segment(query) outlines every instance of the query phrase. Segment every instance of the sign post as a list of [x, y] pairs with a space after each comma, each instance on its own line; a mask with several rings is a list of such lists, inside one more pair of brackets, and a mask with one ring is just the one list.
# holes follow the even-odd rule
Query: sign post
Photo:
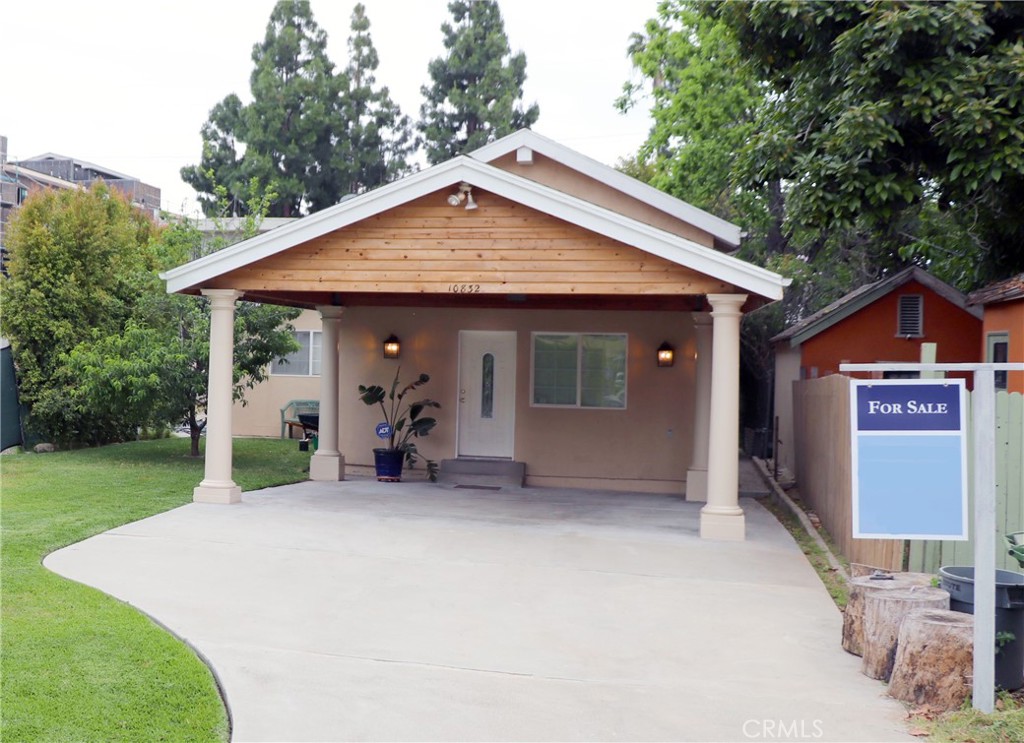
[[972, 372], [974, 376], [973, 411], [972, 419], [974, 443], [974, 556], [975, 570], [974, 593], [974, 630], [972, 707], [984, 713], [992, 713], [994, 706], [995, 598], [995, 404], [994, 371], [1024, 371], [1024, 363], [940, 364], [901, 363], [887, 364], [861, 364], [845, 363], [840, 365], [841, 372], [875, 372], [894, 371], [917, 372]]
[[[973, 400], [974, 456], [975, 565], [974, 576], [974, 680], [972, 702], [975, 709], [990, 713], [994, 707], [995, 590], [996, 586], [995, 547], [996, 530], [995, 507], [995, 408], [994, 371], [989, 369], [975, 371]], [[979, 687], [978, 680], [985, 681]]]

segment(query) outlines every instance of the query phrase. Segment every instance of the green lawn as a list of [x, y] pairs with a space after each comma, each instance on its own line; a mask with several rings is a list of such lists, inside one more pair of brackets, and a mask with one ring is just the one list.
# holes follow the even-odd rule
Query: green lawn
[[[95, 590], [58, 577], [42, 567], [41, 560], [52, 551], [101, 532], [190, 502], [192, 489], [203, 477], [203, 463], [188, 457], [189, 440], [176, 438], [49, 454], [22, 454], [1, 456], [0, 553], [0, 739], [7, 741], [222, 741], [227, 739], [227, 717], [209, 671], [187, 647], [130, 607]], [[309, 454], [300, 454], [294, 441], [242, 439], [234, 441], [235, 479], [245, 491], [305, 479]]]

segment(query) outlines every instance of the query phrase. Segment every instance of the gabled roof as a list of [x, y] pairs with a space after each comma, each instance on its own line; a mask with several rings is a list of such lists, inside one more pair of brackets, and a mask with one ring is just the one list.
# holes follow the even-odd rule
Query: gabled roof
[[937, 294], [980, 320], [983, 314], [976, 308], [968, 306], [965, 296], [960, 292], [922, 269], [915, 266], [904, 270], [888, 278], [858, 288], [775, 336], [771, 339], [771, 343], [789, 341], [790, 347], [795, 347], [810, 339], [909, 282], [914, 281], [928, 288]]
[[685, 238], [640, 222], [613, 211], [493, 166], [475, 157], [460, 156], [358, 196], [278, 228], [161, 274], [167, 282], [169, 292], [177, 292], [203, 285], [217, 277], [334, 231], [397, 207], [413, 200], [464, 181], [474, 186], [678, 264], [769, 300], [780, 300], [788, 279]]
[[522, 147], [535, 151], [569, 168], [603, 183], [623, 193], [691, 224], [714, 236], [718, 240], [734, 248], [739, 247], [742, 235], [740, 227], [644, 183], [613, 168], [572, 150], [529, 129], [522, 129], [471, 152], [468, 156], [483, 162], [491, 162]]
[[1024, 273], [1022, 273], [988, 285], [970, 294], [967, 299], [968, 305], [985, 305], [1009, 301], [1024, 299]]

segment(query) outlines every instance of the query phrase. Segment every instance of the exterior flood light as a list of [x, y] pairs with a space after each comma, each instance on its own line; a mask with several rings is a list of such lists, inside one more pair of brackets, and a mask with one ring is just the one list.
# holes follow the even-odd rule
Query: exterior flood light
[[459, 184], [458, 190], [447, 197], [447, 203], [451, 206], [455, 207], [465, 202], [465, 210], [472, 210], [478, 208], [476, 203], [473, 198], [472, 193], [472, 185], [464, 181]]
[[672, 367], [674, 364], [674, 347], [664, 341], [657, 350], [657, 367]]
[[390, 334], [383, 342], [383, 357], [386, 359], [396, 359], [400, 357], [400, 341], [394, 334]]

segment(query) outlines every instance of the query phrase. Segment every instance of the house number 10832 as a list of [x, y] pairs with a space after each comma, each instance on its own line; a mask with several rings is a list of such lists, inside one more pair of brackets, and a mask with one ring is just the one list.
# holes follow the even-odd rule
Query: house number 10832
[[448, 290], [452, 293], [480, 293], [480, 284], [450, 284]]

